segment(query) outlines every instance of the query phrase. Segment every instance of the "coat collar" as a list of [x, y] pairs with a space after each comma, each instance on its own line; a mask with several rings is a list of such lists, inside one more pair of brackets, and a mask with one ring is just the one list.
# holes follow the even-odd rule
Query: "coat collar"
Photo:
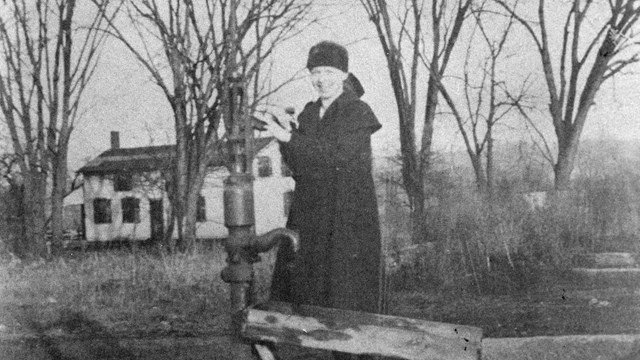
[[[326, 110], [323, 117], [327, 117], [328, 113], [329, 115], [337, 108], [341, 108], [343, 105], [359, 100], [358, 96], [352, 91], [348, 89], [345, 89], [330, 105]], [[316, 105], [318, 112], [322, 105], [322, 101], [319, 97], [316, 102]]]

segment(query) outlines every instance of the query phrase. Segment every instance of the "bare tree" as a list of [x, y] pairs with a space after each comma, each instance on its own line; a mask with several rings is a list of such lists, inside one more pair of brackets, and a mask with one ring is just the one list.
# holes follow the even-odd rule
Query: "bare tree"
[[[0, 19], [0, 45], [5, 67], [0, 71], [0, 108], [9, 129], [13, 150], [23, 179], [24, 197], [24, 236], [27, 240], [25, 254], [36, 257], [46, 256], [45, 236], [46, 218], [46, 208], [51, 207], [51, 217], [50, 221], [54, 243], [59, 243], [62, 237], [63, 198], [66, 194], [68, 173], [67, 158], [69, 141], [75, 124], [79, 117], [80, 101], [96, 67], [100, 47], [105, 39], [104, 34], [97, 31], [104, 19], [96, 13], [88, 22], [78, 23], [75, 18], [77, 8], [75, 0], [38, 0], [34, 3], [23, 0], [4, 1]], [[52, 184], [50, 206], [46, 202], [48, 183]]]
[[[461, 77], [463, 84], [463, 98], [456, 98], [444, 81], [437, 81], [438, 87], [456, 122], [474, 171], [477, 188], [482, 194], [490, 194], [494, 185], [494, 130], [497, 124], [515, 107], [514, 103], [523, 98], [525, 92], [521, 92], [515, 99], [507, 90], [506, 80], [499, 73], [499, 66], [505, 55], [505, 47], [514, 19], [510, 16], [504, 26], [500, 28], [500, 22], [485, 6], [485, 1], [472, 11], [475, 23], [466, 53], [464, 66]], [[479, 57], [480, 64], [475, 63], [474, 59]]]
[[[385, 55], [396, 102], [399, 121], [403, 184], [409, 199], [412, 216], [414, 242], [419, 242], [425, 235], [425, 211], [426, 201], [430, 195], [427, 181], [432, 153], [432, 139], [438, 101], [438, 86], [445, 74], [448, 64], [464, 23], [469, 16], [472, 0], [445, 1], [441, 0], [424, 1], [412, 0], [399, 1], [399, 10], [395, 12], [389, 8], [386, 0], [360, 0], [376, 29], [381, 46]], [[422, 133], [420, 137], [420, 147], [417, 147], [416, 129], [418, 83], [420, 65], [423, 60], [427, 66], [427, 76], [425, 110]], [[422, 28], [426, 20], [430, 24], [430, 28]], [[403, 50], [405, 46], [409, 49]]]
[[[242, 79], [245, 90], [247, 104], [251, 107], [266, 93], [257, 88], [260, 67], [278, 44], [299, 33], [311, 6], [311, 1], [285, 0], [259, 0], [245, 1], [236, 8], [236, 1], [222, 0], [193, 1], [189, 0], [172, 0], [166, 1], [92, 0], [107, 17], [120, 7], [126, 16], [123, 23], [110, 22], [108, 32], [125, 45], [138, 61], [151, 75], [155, 83], [162, 91], [173, 109], [176, 145], [170, 195], [173, 217], [177, 226], [181, 246], [190, 247], [196, 236], [196, 204], [209, 164], [223, 160], [222, 139], [231, 131], [231, 125], [223, 115], [231, 78]], [[256, 86], [256, 92], [251, 91], [251, 85]], [[255, 98], [247, 99], [251, 93]]]
[[[562, 190], [570, 187], [570, 179], [579, 145], [579, 140], [592, 105], [601, 85], [630, 65], [640, 60], [640, 54], [637, 50], [640, 40], [636, 27], [640, 13], [640, 2], [631, 0], [611, 0], [605, 1], [581, 0], [547, 3], [543, 0], [537, 1], [537, 18], [533, 20], [515, 9], [511, 2], [503, 0], [494, 0], [521, 24], [534, 42], [541, 62], [549, 98], [548, 111], [554, 129], [557, 142], [557, 154], [554, 166], [556, 190]], [[554, 16], [558, 16], [559, 10], [565, 10], [562, 37], [551, 36], [547, 11], [550, 6], [554, 6]]]

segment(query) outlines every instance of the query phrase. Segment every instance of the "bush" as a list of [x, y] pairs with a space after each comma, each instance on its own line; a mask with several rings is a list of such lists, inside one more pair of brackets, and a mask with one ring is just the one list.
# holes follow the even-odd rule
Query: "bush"
[[560, 239], [568, 232], [574, 231], [575, 214], [560, 206], [551, 206], [542, 210], [530, 209], [525, 201], [516, 195], [508, 199], [492, 200], [470, 192], [460, 192], [430, 209], [427, 222], [429, 226], [426, 238], [434, 240], [427, 251], [421, 251], [408, 262], [401, 263], [391, 274], [390, 282], [395, 290], [412, 290], [435, 287], [444, 292], [503, 293], [525, 289], [536, 283], [545, 269], [564, 269], [569, 263], [574, 250]]

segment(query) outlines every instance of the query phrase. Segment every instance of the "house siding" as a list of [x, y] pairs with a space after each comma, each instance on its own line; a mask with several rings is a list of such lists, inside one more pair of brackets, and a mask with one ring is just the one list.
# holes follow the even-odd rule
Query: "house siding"
[[[132, 190], [116, 192], [114, 188], [114, 175], [85, 174], [84, 184], [85, 224], [85, 234], [87, 241], [106, 241], [122, 239], [137, 240], [145, 240], [150, 238], [151, 232], [149, 200], [154, 199], [163, 199], [165, 229], [168, 228], [167, 212], [170, 206], [158, 172], [144, 174], [146, 179], [155, 179], [149, 183], [137, 181]], [[272, 171], [269, 177], [259, 177], [257, 156], [253, 163], [254, 183], [254, 205], [256, 224], [256, 233], [260, 234], [276, 228], [286, 226], [286, 217], [284, 210], [284, 193], [294, 190], [294, 180], [290, 177], [282, 176], [282, 163], [277, 141], [273, 141], [260, 150], [258, 156], [270, 156]], [[224, 223], [223, 183], [229, 173], [225, 167], [214, 168], [206, 177], [200, 194], [205, 198], [206, 211], [206, 221], [196, 223], [196, 234], [197, 238], [225, 238], [229, 233]], [[140, 198], [139, 223], [122, 223], [122, 215], [121, 200], [128, 197]], [[111, 223], [103, 224], [95, 224], [93, 202], [97, 198], [111, 199]], [[173, 231], [173, 238], [177, 237], [177, 231]]]
[[[87, 241], [105, 241], [122, 239], [137, 240], [144, 240], [150, 238], [150, 226], [149, 203], [150, 199], [165, 199], [165, 195], [162, 190], [153, 188], [158, 186], [136, 186], [130, 191], [115, 191], [114, 186], [114, 180], [113, 176], [105, 176], [93, 175], [84, 177], [85, 235]], [[131, 197], [140, 199], [139, 210], [140, 221], [136, 223], [124, 223], [122, 215], [122, 199]], [[98, 198], [111, 199], [111, 223], [95, 224], [94, 204], [93, 200]]]
[[[256, 233], [260, 234], [286, 225], [287, 218], [284, 212], [284, 193], [294, 190], [295, 181], [290, 177], [283, 177], [281, 158], [277, 142], [273, 141], [259, 152], [259, 156], [267, 156], [271, 157], [272, 174], [268, 177], [259, 177], [258, 172], [258, 163], [257, 156], [253, 163], [254, 187], [254, 204]], [[206, 207], [206, 222], [197, 223], [196, 234], [198, 238], [225, 238], [228, 234], [228, 230], [224, 224], [224, 218], [223, 183], [229, 174], [226, 168], [218, 168], [206, 177], [200, 194], [205, 197]]]

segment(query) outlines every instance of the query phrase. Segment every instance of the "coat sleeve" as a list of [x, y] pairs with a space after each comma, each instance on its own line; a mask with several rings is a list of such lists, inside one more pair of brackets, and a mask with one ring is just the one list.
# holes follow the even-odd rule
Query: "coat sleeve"
[[338, 168], [352, 164], [352, 160], [365, 153], [369, 154], [369, 142], [371, 134], [380, 128], [379, 122], [369, 107], [364, 102], [360, 102], [346, 113], [346, 121], [337, 128], [335, 136], [328, 138], [318, 138], [309, 136], [300, 131], [293, 131], [291, 140], [282, 146], [285, 159], [295, 173], [303, 172], [307, 169], [328, 168]]
[[[280, 151], [282, 155], [284, 162], [291, 171], [295, 174], [300, 173], [302, 166], [298, 163], [299, 157], [296, 156], [294, 148], [287, 143], [280, 142]], [[313, 101], [306, 104], [305, 108], [302, 113], [298, 117], [299, 127], [293, 129], [292, 134], [305, 134], [304, 125], [302, 117], [313, 105]]]

